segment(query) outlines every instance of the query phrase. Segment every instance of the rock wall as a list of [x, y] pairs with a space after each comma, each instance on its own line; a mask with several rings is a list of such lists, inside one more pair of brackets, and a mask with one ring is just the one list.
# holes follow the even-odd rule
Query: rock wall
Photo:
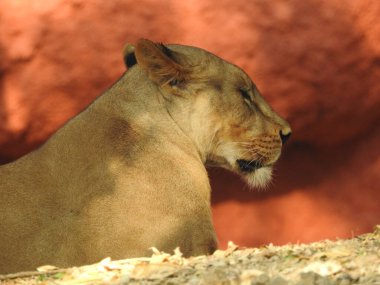
[[263, 1], [259, 0], [157, 1], [151, 0], [129, 1], [74, 0], [26, 1], [1, 0], [0, 6], [0, 163], [8, 162], [35, 148], [68, 119], [79, 112], [117, 79], [124, 70], [120, 52], [125, 42], [134, 42], [141, 37], [163, 42], [188, 44], [205, 48], [242, 67], [251, 75], [264, 96], [276, 110], [291, 122], [294, 133], [277, 168], [275, 180], [269, 192], [252, 192], [235, 176], [218, 169], [211, 169], [215, 223], [222, 246], [230, 239], [241, 245], [253, 246], [271, 242], [278, 244], [300, 241], [305, 242], [325, 238], [346, 237], [371, 230], [372, 226], [380, 222], [380, 123], [380, 2], [375, 0], [348, 1], [343, 6], [340, 0], [287, 1], [283, 0]]

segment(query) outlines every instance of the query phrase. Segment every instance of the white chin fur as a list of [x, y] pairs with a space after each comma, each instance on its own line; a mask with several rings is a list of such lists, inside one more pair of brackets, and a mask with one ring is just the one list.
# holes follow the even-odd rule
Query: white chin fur
[[272, 167], [263, 167], [261, 168], [256, 170], [252, 173], [244, 175], [245, 178], [250, 187], [265, 189], [268, 185], [271, 180], [272, 176]]

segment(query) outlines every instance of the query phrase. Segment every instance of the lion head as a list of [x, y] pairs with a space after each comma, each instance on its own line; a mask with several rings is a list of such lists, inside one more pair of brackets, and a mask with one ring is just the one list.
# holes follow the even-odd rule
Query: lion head
[[291, 129], [288, 123], [272, 110], [260, 94], [257, 87], [246, 73], [238, 67], [202, 49], [188, 46], [156, 44], [148, 40], [140, 40], [136, 46], [127, 45], [124, 54], [125, 62], [128, 68], [138, 65], [158, 87], [162, 96], [162, 104], [172, 118], [184, 133], [189, 137], [196, 147], [205, 165], [219, 166], [240, 174], [252, 187], [265, 187], [271, 179], [273, 166], [280, 156], [282, 147], [291, 134]]

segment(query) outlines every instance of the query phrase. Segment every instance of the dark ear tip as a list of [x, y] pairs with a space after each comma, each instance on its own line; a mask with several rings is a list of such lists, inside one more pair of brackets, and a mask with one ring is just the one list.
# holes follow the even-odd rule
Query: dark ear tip
[[137, 63], [137, 61], [135, 55], [135, 48], [133, 45], [129, 44], [128, 44], [124, 47], [123, 52], [124, 62], [127, 68], [130, 68]]

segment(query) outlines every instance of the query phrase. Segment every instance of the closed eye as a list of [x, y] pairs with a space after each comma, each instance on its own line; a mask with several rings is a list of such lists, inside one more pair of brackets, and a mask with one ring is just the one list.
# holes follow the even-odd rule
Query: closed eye
[[248, 91], [242, 88], [240, 88], [239, 91], [242, 96], [244, 99], [250, 101], [248, 102], [252, 102], [251, 96], [249, 95]]

